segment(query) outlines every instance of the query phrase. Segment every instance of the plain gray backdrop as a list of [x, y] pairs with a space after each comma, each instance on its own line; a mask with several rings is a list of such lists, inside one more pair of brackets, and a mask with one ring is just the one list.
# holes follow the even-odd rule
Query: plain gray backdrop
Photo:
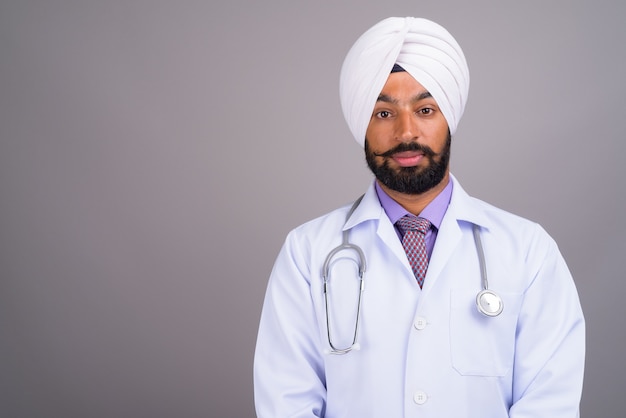
[[624, 417], [623, 390], [626, 385], [625, 334], [626, 178], [623, 126], [626, 115], [625, 5], [621, 0], [499, 2], [495, 1], [258, 1], [241, 2], [138, 0], [120, 1], [3, 0], [0, 7], [0, 417], [253, 417], [252, 359], [262, 301], [271, 266], [289, 229], [360, 196], [371, 180], [360, 148], [351, 137], [340, 110], [338, 90], [339, 68], [348, 49], [360, 34], [385, 16], [426, 16], [445, 26], [459, 41], [468, 59], [471, 76], [469, 102], [453, 143], [452, 170], [471, 194], [540, 223], [555, 237], [574, 275], [587, 320], [588, 348], [582, 415], [588, 417]]

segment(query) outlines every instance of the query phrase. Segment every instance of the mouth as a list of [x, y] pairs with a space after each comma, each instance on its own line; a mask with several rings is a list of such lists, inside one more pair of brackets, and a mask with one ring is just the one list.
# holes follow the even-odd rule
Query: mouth
[[403, 152], [394, 153], [391, 157], [400, 167], [412, 167], [417, 166], [424, 157], [424, 153], [420, 151], [405, 151]]

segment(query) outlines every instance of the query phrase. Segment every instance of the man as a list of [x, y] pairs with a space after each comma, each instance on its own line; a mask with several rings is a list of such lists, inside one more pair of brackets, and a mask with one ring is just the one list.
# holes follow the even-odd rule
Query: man
[[[288, 236], [271, 273], [260, 325], [254, 367], [256, 409], [259, 417], [377, 417], [572, 418], [578, 416], [584, 365], [584, 321], [575, 285], [555, 243], [540, 226], [468, 196], [449, 171], [450, 145], [467, 100], [469, 73], [462, 50], [445, 28], [423, 18], [389, 18], [378, 23], [356, 41], [342, 66], [340, 90], [343, 110], [355, 139], [364, 146], [367, 162], [376, 178], [359, 203], [342, 208], [294, 229]], [[358, 269], [364, 270], [361, 289]]]

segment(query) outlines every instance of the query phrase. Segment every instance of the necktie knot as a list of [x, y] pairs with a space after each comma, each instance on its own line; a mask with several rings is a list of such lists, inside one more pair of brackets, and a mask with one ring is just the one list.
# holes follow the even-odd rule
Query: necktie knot
[[431, 224], [427, 219], [410, 215], [406, 215], [397, 221], [397, 224], [404, 234], [409, 231], [417, 231], [423, 234], [425, 234], [430, 230]]

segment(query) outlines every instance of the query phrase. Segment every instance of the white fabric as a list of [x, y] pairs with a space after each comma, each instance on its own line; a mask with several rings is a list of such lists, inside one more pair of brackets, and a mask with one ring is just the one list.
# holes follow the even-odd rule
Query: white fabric
[[[372, 185], [349, 221], [350, 241], [362, 247], [367, 259], [359, 341], [361, 349], [344, 355], [325, 354], [328, 345], [321, 270], [327, 253], [339, 244], [348, 206], [296, 228], [289, 235], [277, 259], [270, 278], [260, 324], [254, 364], [255, 401], [259, 418], [291, 417], [362, 418], [398, 417], [511, 418], [531, 417], [576, 418], [581, 395], [585, 348], [584, 320], [574, 283], [555, 243], [540, 226], [468, 196], [453, 177], [453, 194], [434, 247], [423, 290], [417, 285], [398, 236], [380, 204]], [[333, 340], [339, 346], [351, 345], [357, 294], [355, 265], [347, 261], [348, 253], [332, 266], [331, 277]], [[502, 295], [505, 310], [495, 319], [477, 313], [475, 298], [481, 287], [480, 272], [471, 224], [480, 225], [491, 289]]]
[[463, 53], [459, 45], [448, 31], [439, 25], [427, 19], [408, 17], [404, 18], [392, 17], [379, 22], [363, 34], [355, 43], [346, 56], [341, 70], [340, 81], [340, 99], [345, 118], [350, 129], [358, 143], [364, 144], [365, 136], [375, 103], [395, 63], [400, 65], [430, 92], [440, 108], [448, 123], [451, 134], [455, 133], [466, 104], [469, 90], [469, 70]]

